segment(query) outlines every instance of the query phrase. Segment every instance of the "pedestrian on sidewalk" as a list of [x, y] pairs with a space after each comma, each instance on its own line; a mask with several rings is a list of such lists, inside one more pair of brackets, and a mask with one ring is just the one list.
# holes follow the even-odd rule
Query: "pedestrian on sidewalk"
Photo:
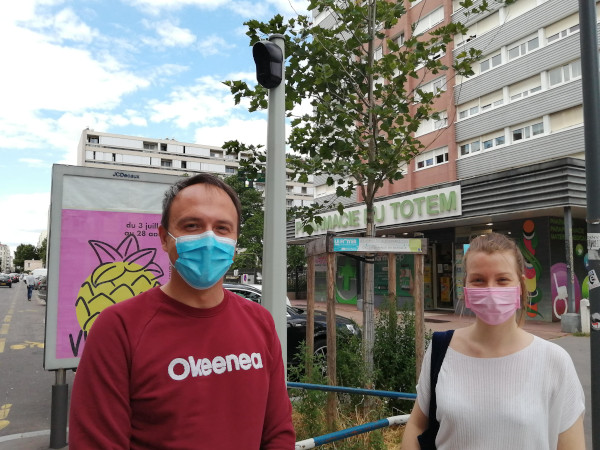
[[25, 279], [27, 286], [27, 295], [28, 301], [31, 301], [32, 295], [34, 288], [36, 280], [34, 276], [31, 274], [27, 274], [29, 275], [26, 275]]
[[[583, 419], [585, 406], [583, 389], [569, 354], [557, 345], [526, 332], [522, 327], [528, 300], [525, 284], [523, 256], [513, 241], [501, 234], [494, 233], [474, 238], [464, 256], [465, 280], [465, 304], [477, 315], [473, 325], [455, 330], [438, 373], [437, 384], [431, 387], [432, 350], [430, 345], [425, 356], [417, 388], [417, 399], [404, 434], [402, 450], [425, 448], [475, 450], [527, 449], [585, 450]], [[420, 447], [418, 436], [427, 429], [435, 429], [439, 424], [434, 447]], [[429, 417], [430, 408], [436, 411], [435, 416]]]

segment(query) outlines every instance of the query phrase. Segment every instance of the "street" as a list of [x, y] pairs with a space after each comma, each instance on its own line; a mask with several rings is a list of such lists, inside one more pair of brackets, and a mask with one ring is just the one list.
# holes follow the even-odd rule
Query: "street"
[[[24, 282], [13, 284], [12, 288], [0, 287], [0, 377], [1, 381], [0, 400], [0, 448], [10, 448], [2, 445], [10, 445], [10, 441], [1, 444], [2, 437], [32, 432], [50, 430], [51, 404], [51, 390], [56, 378], [54, 372], [47, 372], [43, 368], [45, 304], [37, 298], [37, 291], [34, 291], [31, 302], [27, 301], [27, 290]], [[70, 370], [67, 374], [67, 382], [71, 387], [74, 373]]]

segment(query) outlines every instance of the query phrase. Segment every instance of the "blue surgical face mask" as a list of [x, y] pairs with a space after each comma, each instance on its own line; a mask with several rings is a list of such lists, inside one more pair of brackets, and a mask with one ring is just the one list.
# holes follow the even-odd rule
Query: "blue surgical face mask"
[[233, 262], [236, 242], [234, 239], [217, 236], [211, 230], [200, 234], [175, 237], [168, 233], [176, 242], [176, 249], [179, 257], [175, 262], [174, 267], [182, 278], [193, 288], [203, 290], [214, 286], [225, 274]]

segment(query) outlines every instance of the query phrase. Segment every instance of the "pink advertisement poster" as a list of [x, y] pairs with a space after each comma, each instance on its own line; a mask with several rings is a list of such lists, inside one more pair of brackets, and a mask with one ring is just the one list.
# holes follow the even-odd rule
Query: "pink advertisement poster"
[[77, 357], [81, 355], [89, 329], [101, 311], [112, 304], [125, 300], [153, 287], [165, 284], [169, 277], [169, 263], [166, 253], [162, 250], [158, 230], [160, 214], [74, 210], [64, 209], [62, 213], [61, 223], [60, 266], [58, 293], [56, 359]]

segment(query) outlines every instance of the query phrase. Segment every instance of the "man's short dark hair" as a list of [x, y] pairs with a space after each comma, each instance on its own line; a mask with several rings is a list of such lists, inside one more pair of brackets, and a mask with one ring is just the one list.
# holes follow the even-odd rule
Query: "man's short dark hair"
[[238, 219], [237, 226], [237, 233], [239, 236], [241, 224], [241, 203], [237, 194], [234, 189], [218, 177], [208, 173], [202, 173], [191, 177], [187, 177], [178, 181], [167, 190], [164, 195], [161, 222], [162, 227], [168, 230], [170, 215], [170, 210], [173, 200], [180, 191], [187, 187], [197, 184], [204, 184], [211, 185], [224, 191], [231, 198], [236, 210]]

